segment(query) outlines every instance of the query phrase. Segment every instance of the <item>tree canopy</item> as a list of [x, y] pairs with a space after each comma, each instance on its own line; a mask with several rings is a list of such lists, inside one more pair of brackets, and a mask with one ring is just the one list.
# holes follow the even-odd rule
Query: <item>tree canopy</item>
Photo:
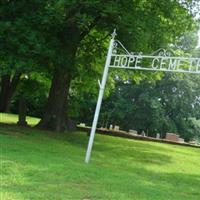
[[[124, 1], [120, 0], [108, 1], [102, 0], [88, 1], [66, 0], [40, 0], [24, 1], [11, 0], [0, 2], [0, 57], [1, 89], [0, 98], [3, 103], [7, 105], [4, 111], [8, 109], [9, 105], [8, 101], [12, 98], [16, 87], [11, 90], [9, 96], [5, 91], [10, 91], [5, 89], [5, 85], [11, 84], [17, 74], [18, 80], [15, 85], [19, 82], [21, 75], [34, 72], [41, 73], [49, 78], [51, 82], [48, 98], [46, 102], [44, 114], [38, 126], [44, 128], [60, 131], [67, 128], [67, 122], [70, 115], [70, 106], [74, 105], [71, 101], [73, 95], [81, 93], [83, 101], [81, 102], [86, 102], [88, 97], [92, 100], [97, 91], [94, 86], [94, 82], [98, 79], [103, 68], [103, 64], [110, 32], [115, 28], [117, 29], [118, 37], [127, 47], [133, 51], [137, 51], [150, 52], [161, 47], [165, 47], [173, 43], [183, 36], [187, 30], [194, 30], [197, 26], [192, 13], [194, 1], [186, 0], [182, 1], [176, 0], [167, 1], [163, 0], [158, 1], [154, 0], [128, 0]], [[155, 75], [138, 72], [133, 75], [124, 73], [120, 74], [126, 78], [132, 76], [132, 80], [152, 79]], [[113, 71], [113, 75], [110, 79], [110, 88], [114, 87], [115, 78], [116, 73]], [[8, 98], [4, 98], [7, 94]]]

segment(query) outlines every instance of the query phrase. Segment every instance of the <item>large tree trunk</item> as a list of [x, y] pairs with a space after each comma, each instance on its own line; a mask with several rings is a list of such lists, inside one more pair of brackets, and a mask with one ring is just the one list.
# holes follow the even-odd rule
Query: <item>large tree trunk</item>
[[40, 128], [48, 129], [49, 130], [62, 131], [66, 129], [67, 129], [67, 114], [66, 116], [67, 110], [67, 101], [69, 90], [71, 79], [71, 78], [67, 71], [56, 69], [55, 73], [54, 74], [52, 82], [48, 100], [46, 108], [46, 112], [45, 112], [43, 117], [37, 126]]
[[27, 103], [25, 98], [23, 97], [22, 96], [19, 100], [19, 109], [18, 120], [17, 124], [20, 126], [27, 126], [26, 116], [27, 112]]
[[65, 49], [65, 53], [66, 57], [64, 62], [60, 62], [62, 66], [56, 66], [54, 72], [50, 90], [48, 100], [46, 107], [45, 112], [41, 120], [37, 126], [37, 127], [50, 130], [59, 131], [63, 131], [69, 128], [68, 125], [71, 123], [69, 123], [67, 114], [68, 98], [69, 90], [72, 77], [71, 75], [74, 75], [75, 71], [75, 59], [76, 53], [80, 40], [79, 29], [72, 24], [70, 27], [66, 27], [66, 33], [64, 32], [60, 35], [59, 36], [61, 40], [62, 44]]
[[21, 73], [15, 73], [13, 77], [10, 76], [12, 75], [5, 75], [1, 76], [1, 83], [0, 100], [0, 112], [8, 112], [11, 100], [16, 90], [18, 84], [20, 80]]

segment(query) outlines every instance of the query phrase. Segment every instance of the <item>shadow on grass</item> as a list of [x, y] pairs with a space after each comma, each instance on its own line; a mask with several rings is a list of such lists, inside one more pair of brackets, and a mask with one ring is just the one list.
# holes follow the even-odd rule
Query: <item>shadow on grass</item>
[[[127, 174], [120, 174], [118, 170], [114, 169], [108, 173], [103, 167], [95, 168], [80, 168], [78, 172], [78, 176], [71, 177], [71, 175], [66, 175], [66, 170], [68, 170], [68, 166], [59, 171], [51, 169], [52, 170], [43, 170], [40, 165], [37, 172], [37, 170], [33, 172], [25, 174], [23, 183], [19, 185], [11, 182], [6, 186], [2, 186], [2, 191], [14, 194], [20, 192], [24, 197], [29, 198], [29, 191], [32, 199], [35, 200], [42, 196], [44, 200], [48, 199], [48, 198], [51, 193], [52, 199], [59, 199], [58, 197], [65, 199], [64, 196], [69, 195], [72, 199], [76, 197], [77, 193], [83, 197], [87, 194], [93, 199], [115, 199], [119, 200], [123, 195], [123, 200], [129, 200], [133, 199], [142, 200], [181, 200], [185, 199], [200, 200], [200, 175], [189, 174], [185, 173], [164, 173], [147, 170], [144, 168], [137, 168], [133, 171], [129, 170]], [[66, 194], [66, 187], [71, 185], [76, 185], [77, 186], [67, 190], [68, 194]], [[70, 167], [71, 173], [74, 173], [72, 167]], [[99, 173], [94, 173], [96, 169]], [[139, 169], [142, 173], [138, 174]], [[84, 190], [82, 187], [84, 185]]]
[[[93, 199], [117, 199], [130, 200], [134, 199], [145, 200], [181, 200], [185, 199], [200, 200], [200, 175], [195, 175], [195, 172], [188, 173], [188, 168], [186, 173], [180, 173], [177, 166], [176, 173], [158, 172], [160, 171], [146, 169], [147, 165], [163, 166], [172, 162], [171, 157], [163, 153], [166, 149], [163, 145], [155, 146], [152, 143], [133, 141], [105, 136], [96, 136], [93, 154], [95, 154], [93, 161], [90, 165], [86, 166], [80, 155], [86, 148], [89, 139], [85, 134], [79, 133], [75, 133], [59, 134], [31, 129], [32, 133], [29, 134], [43, 134], [47, 135], [55, 140], [61, 140], [71, 144], [75, 150], [71, 155], [66, 155], [66, 150], [70, 150], [68, 147], [67, 149], [59, 144], [50, 143], [48, 140], [48, 146], [44, 145], [47, 141], [45, 140], [40, 143], [41, 148], [37, 150], [37, 140], [41, 139], [40, 137], [32, 143], [19, 143], [12, 146], [12, 142], [10, 142], [10, 148], [15, 148], [10, 151], [6, 150], [4, 155], [9, 162], [2, 168], [7, 179], [7, 183], [1, 187], [3, 191], [11, 194], [20, 193], [23, 197], [20, 199], [49, 199], [50, 194], [52, 199], [68, 199], [69, 195], [73, 199], [77, 198], [76, 194], [83, 197], [88, 195]], [[55, 147], [55, 155], [52, 156], [52, 152], [48, 150]], [[79, 159], [75, 158], [78, 153]], [[12, 127], [10, 131], [15, 131]], [[23, 133], [28, 129], [23, 129]], [[123, 164], [126, 159], [126, 165]], [[31, 157], [27, 154], [31, 153]], [[23, 182], [19, 181], [23, 178]], [[45, 152], [38, 152], [42, 150]]]
[[[128, 189], [123, 187], [122, 191], [124, 194], [129, 196], [129, 199], [131, 199], [138, 196], [139, 197], [135, 199], [164, 200], [181, 200], [185, 199], [198, 200], [200, 199], [200, 175], [189, 174], [185, 173], [164, 173], [147, 170], [146, 169], [137, 169], [136, 172], [139, 170], [143, 171], [141, 172], [143, 173], [138, 174], [138, 179], [134, 181], [132, 187], [128, 186], [127, 185]], [[123, 180], [121, 177], [121, 182], [123, 185]]]
[[[123, 156], [123, 159], [126, 159], [130, 161], [136, 161], [141, 163], [162, 165], [169, 164], [171, 161], [171, 157], [168, 155], [160, 153], [165, 149], [165, 148], [153, 145], [148, 142], [143, 142], [141, 143], [137, 141], [132, 140], [132, 141], [126, 139], [116, 138], [109, 136], [101, 136], [101, 138], [97, 137], [94, 143], [93, 149], [93, 153], [97, 155], [98, 156], [99, 154], [103, 155], [103, 154], [108, 158], [116, 159], [117, 160]], [[89, 138], [85, 135], [87, 134], [77, 133], [73, 133], [65, 136], [65, 138], [68, 142], [72, 144], [81, 147], [85, 152], [86, 150]]]
[[[97, 135], [94, 142], [93, 151], [93, 156], [95, 153], [95, 159], [98, 163], [98, 160], [102, 161], [103, 157], [106, 163], [110, 158], [116, 164], [119, 159], [124, 160], [131, 162], [136, 162], [140, 164], [164, 165], [172, 163], [171, 155], [165, 153], [169, 145], [162, 144], [156, 145], [152, 144], [152, 142], [130, 140], [128, 139], [117, 138], [110, 136], [101, 135], [101, 136]], [[43, 131], [33, 128], [22, 128], [15, 126], [10, 126], [4, 125], [5, 131], [11, 130], [9, 132], [13, 133], [17, 130], [21, 132], [26, 135], [28, 134], [33, 135], [35, 134], [51, 138], [54, 140], [64, 141], [74, 146], [74, 148], [78, 148], [77, 154], [81, 152], [82, 156], [85, 154], [89, 138], [86, 135], [86, 133], [78, 132], [59, 133], [47, 131]], [[43, 142], [40, 137], [40, 144], [45, 143], [45, 137]], [[52, 149], [52, 152], [60, 153]], [[81, 159], [84, 160], [84, 157]]]

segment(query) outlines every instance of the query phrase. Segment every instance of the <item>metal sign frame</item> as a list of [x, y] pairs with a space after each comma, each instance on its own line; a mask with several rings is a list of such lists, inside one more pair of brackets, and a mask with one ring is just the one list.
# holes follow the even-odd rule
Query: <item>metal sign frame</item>
[[[200, 58], [184, 57], [179, 57], [171, 56], [171, 52], [164, 49], [160, 49], [151, 55], [144, 55], [141, 53], [137, 54], [129, 53], [123, 45], [117, 40], [115, 40], [116, 32], [114, 29], [111, 40], [110, 41], [108, 50], [102, 79], [101, 84], [99, 81], [99, 86], [100, 88], [93, 121], [85, 159], [85, 163], [89, 163], [96, 130], [98, 120], [101, 106], [105, 88], [109, 69], [110, 68], [130, 69], [139, 70], [155, 71], [172, 72], [180, 72], [185, 73], [200, 74]], [[116, 45], [119, 44], [125, 53], [119, 55], [116, 50]], [[147, 68], [144, 63], [149, 63]], [[153, 54], [158, 53], [158, 56]]]

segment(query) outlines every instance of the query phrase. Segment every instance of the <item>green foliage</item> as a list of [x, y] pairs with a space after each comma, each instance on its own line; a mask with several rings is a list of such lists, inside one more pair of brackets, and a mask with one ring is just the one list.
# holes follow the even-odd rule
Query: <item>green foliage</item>
[[109, 126], [109, 124], [118, 124], [124, 130], [135, 129], [141, 132], [143, 129], [148, 135], [155, 136], [159, 131], [163, 136], [167, 132], [177, 132], [188, 141], [195, 136], [198, 137], [200, 136], [199, 128], [193, 124], [191, 118], [194, 117], [198, 118], [200, 109], [199, 94], [199, 84], [200, 80], [198, 76], [189, 75], [166, 74], [161, 80], [150, 82], [149, 80], [143, 81], [139, 84], [135, 84], [135, 82], [129, 81], [119, 81], [116, 88], [104, 102], [100, 122], [101, 120], [100, 126]]
[[26, 100], [27, 108], [27, 114], [33, 116], [40, 117], [43, 115], [44, 109], [48, 96], [48, 92], [50, 85], [50, 81], [44, 74], [34, 73], [30, 73], [32, 74], [24, 75], [25, 76], [21, 78], [21, 81], [18, 87], [18, 89], [12, 101], [12, 105], [10, 109], [13, 113], [18, 113], [18, 109], [19, 99], [22, 98]]
[[177, 47], [175, 48], [181, 49], [186, 53], [192, 53], [194, 52], [198, 42], [198, 38], [197, 31], [193, 32], [195, 31], [192, 31], [184, 33], [182, 34], [184, 35], [179, 38], [178, 39], [175, 46]]
[[[92, 47], [99, 48], [98, 41], [102, 39], [107, 33], [112, 31], [114, 27], [117, 28], [119, 39], [127, 45], [131, 50], [144, 51], [144, 52], [154, 50], [160, 47], [166, 46], [166, 44], [174, 42], [175, 37], [180, 36], [186, 30], [191, 30], [194, 23], [188, 12], [190, 8], [190, 1], [188, 1], [188, 5], [184, 7], [177, 1], [166, 2], [165, 0], [157, 1], [153, 0], [149, 1], [113, 1], [103, 1], [99, 0], [91, 1], [74, 1], [62, 0], [56, 1], [52, 0], [48, 1], [35, 0], [30, 2], [24, 1], [5, 1], [1, 3], [0, 14], [1, 14], [0, 29], [0, 38], [2, 42], [1, 51], [2, 60], [7, 63], [14, 62], [20, 67], [26, 65], [26, 69], [34, 64], [42, 66], [52, 71], [52, 67], [62, 66], [72, 73], [77, 73], [79, 65], [73, 66], [69, 64], [69, 59], [66, 59], [66, 55], [71, 56], [77, 54], [76, 49], [81, 47], [83, 42], [88, 50]], [[87, 51], [93, 58], [95, 53], [93, 51]], [[88, 37], [93, 37], [93, 39], [88, 41]], [[89, 64], [86, 61], [82, 64]]]
[[[71, 90], [68, 97], [61, 101], [63, 105], [59, 106], [65, 108], [67, 99], [70, 99], [70, 115], [77, 116], [79, 103], [87, 102], [86, 98], [89, 97], [91, 102], [94, 101], [94, 97], [97, 92], [98, 85], [93, 85], [100, 77], [107, 47], [108, 35], [116, 27], [118, 34], [117, 38], [124, 43], [126, 47], [132, 51], [136, 51], [151, 52], [161, 47], [165, 47], [172, 43], [186, 31], [196, 29], [196, 23], [189, 11], [193, 9], [193, 1], [188, 0], [181, 3], [177, 0], [176, 1], [154, 0], [147, 1], [129, 0], [107, 1], [101, 0], [89, 1], [49, 0], [17, 1], [11, 0], [1, 2], [0, 9], [0, 40], [1, 44], [0, 53], [0, 73], [12, 73], [18, 70], [24, 74], [32, 72], [45, 73], [51, 78], [56, 74], [62, 79], [58, 84], [62, 85], [67, 82], [72, 82]], [[147, 78], [150, 80], [161, 77], [149, 73], [135, 72], [133, 79], [138, 82]], [[118, 72], [113, 74], [110, 78], [109, 86], [106, 92], [106, 97], [114, 87], [115, 75], [129, 77], [134, 75]], [[49, 121], [55, 115], [58, 108], [57, 104], [45, 106], [49, 109], [44, 112], [48, 115], [50, 112]], [[64, 89], [57, 95], [48, 95], [53, 98], [59, 99], [64, 98]], [[73, 101], [75, 94], [80, 101]], [[62, 118], [67, 111], [63, 114], [56, 118]], [[63, 80], [69, 76], [69, 81]], [[27, 86], [32, 84], [27, 82]], [[57, 113], [61, 113], [60, 109]]]

